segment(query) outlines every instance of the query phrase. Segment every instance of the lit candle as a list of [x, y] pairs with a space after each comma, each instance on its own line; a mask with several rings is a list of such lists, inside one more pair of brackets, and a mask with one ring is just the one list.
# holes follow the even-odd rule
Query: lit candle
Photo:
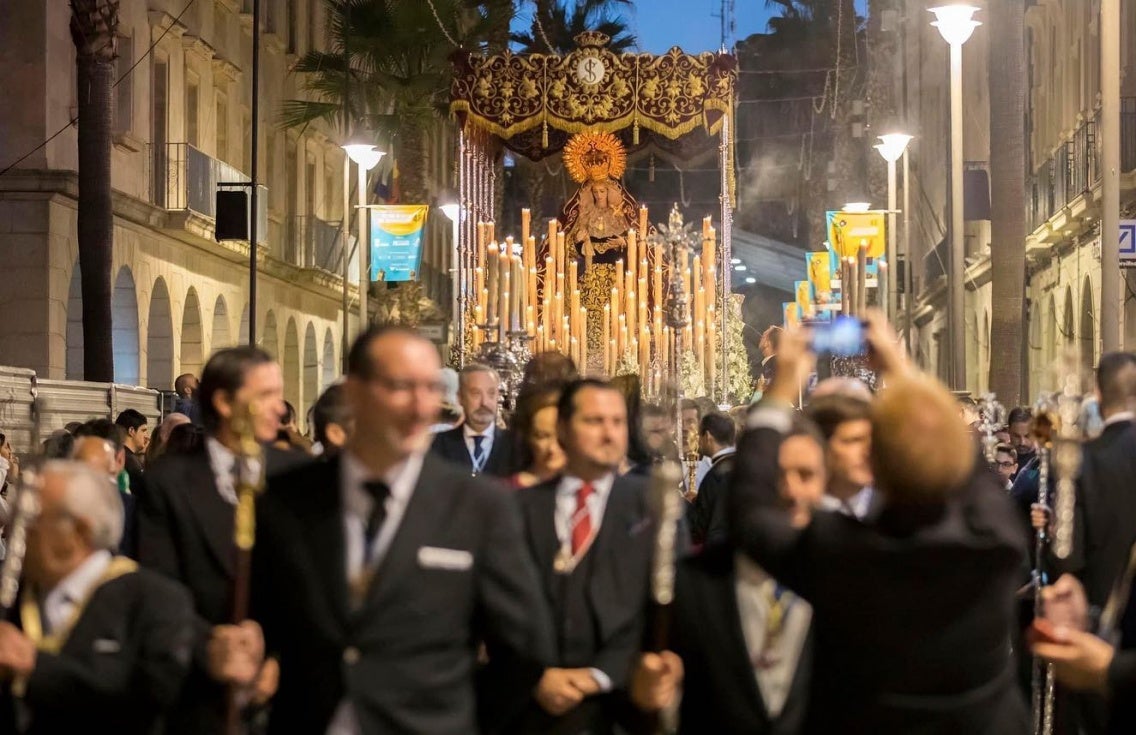
[[611, 365], [610, 331], [611, 329], [611, 304], [604, 304], [604, 313], [602, 335], [604, 354], [604, 365], [605, 377], [610, 376], [612, 372]]
[[490, 242], [487, 249], [488, 285], [489, 299], [486, 317], [489, 321], [497, 318], [499, 314], [500, 292], [500, 264], [499, 249], [496, 242]]
[[648, 210], [646, 206], [641, 206], [639, 214], [639, 232], [643, 234], [645, 238], [649, 232], [648, 217]]
[[638, 339], [640, 375], [644, 377], [648, 375], [647, 371], [649, 366], [651, 349], [650, 342], [650, 333], [645, 323], [640, 330]]
[[529, 335], [535, 337], [535, 317], [534, 306], [530, 304], [531, 305], [526, 306], [526, 312], [525, 319], [526, 329]]
[[639, 262], [638, 253], [636, 232], [634, 228], [628, 231], [627, 240], [627, 263], [628, 271], [632, 273], [633, 279], [637, 278], [635, 271]]
[[530, 236], [531, 222], [531, 212], [529, 208], [522, 208], [521, 213], [522, 242], [524, 243], [528, 241]]
[[628, 346], [628, 335], [626, 323], [626, 316], [622, 313], [618, 315], [618, 326], [617, 359], [622, 357]]
[[588, 354], [587, 323], [587, 318], [588, 314], [586, 308], [581, 308], [579, 321], [580, 323], [579, 332], [580, 356], [578, 368], [581, 375], [586, 375]]

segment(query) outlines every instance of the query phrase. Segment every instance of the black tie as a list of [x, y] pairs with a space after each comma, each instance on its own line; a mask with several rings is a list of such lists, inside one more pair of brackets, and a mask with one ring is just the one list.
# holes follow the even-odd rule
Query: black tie
[[391, 493], [390, 487], [384, 482], [379, 480], [371, 480], [363, 483], [364, 490], [370, 495], [373, 501], [373, 505], [364, 530], [364, 563], [370, 563], [374, 542], [387, 515], [385, 504]]

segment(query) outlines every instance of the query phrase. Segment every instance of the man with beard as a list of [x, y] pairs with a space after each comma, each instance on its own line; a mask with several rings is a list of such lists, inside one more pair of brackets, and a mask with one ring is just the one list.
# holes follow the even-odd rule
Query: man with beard
[[458, 397], [465, 419], [462, 426], [436, 434], [431, 449], [431, 453], [465, 468], [473, 475], [485, 474], [501, 478], [510, 476], [520, 468], [514, 467], [515, 439], [510, 430], [497, 428], [496, 423], [500, 398], [500, 377], [490, 366], [472, 363], [460, 372]]

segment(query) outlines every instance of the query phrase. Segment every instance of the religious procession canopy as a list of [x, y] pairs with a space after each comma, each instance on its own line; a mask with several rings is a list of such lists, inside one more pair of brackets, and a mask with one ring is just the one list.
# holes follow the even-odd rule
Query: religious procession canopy
[[587, 32], [575, 37], [580, 49], [566, 56], [506, 53], [485, 57], [461, 51], [454, 57], [451, 110], [461, 122], [489, 132], [512, 151], [538, 161], [563, 149], [571, 135], [587, 130], [615, 133], [632, 152], [648, 145], [685, 159], [715, 146], [713, 138], [721, 132], [724, 119], [732, 113], [737, 67], [735, 58], [727, 54], [686, 54], [676, 47], [663, 55], [616, 53], [607, 48], [610, 38], [600, 32]]
[[[457, 363], [463, 364], [467, 350], [491, 364], [506, 351], [518, 362], [529, 351], [563, 351], [589, 374], [639, 373], [649, 394], [659, 390], [665, 378], [673, 381], [680, 363], [691, 378], [692, 394], [725, 393], [727, 378], [724, 342], [726, 314], [734, 310], [729, 287], [729, 231], [733, 189], [732, 120], [736, 62], [729, 54], [688, 55], [675, 47], [662, 56], [611, 52], [607, 35], [592, 31], [575, 37], [580, 48], [566, 56], [506, 53], [486, 58], [461, 51], [454, 56], [451, 110], [460, 124], [459, 196], [467, 216], [459, 234], [458, 319]], [[665, 252], [646, 211], [623, 185], [627, 154], [648, 150], [684, 160], [718, 151], [722, 173], [721, 248], [708, 215], [694, 247]], [[493, 163], [503, 146], [534, 161], [562, 153], [566, 170], [579, 187], [548, 225], [547, 238], [532, 230], [530, 212], [522, 209], [520, 233], [497, 233], [493, 224]], [[683, 296], [677, 300], [667, 295], [677, 289]]]

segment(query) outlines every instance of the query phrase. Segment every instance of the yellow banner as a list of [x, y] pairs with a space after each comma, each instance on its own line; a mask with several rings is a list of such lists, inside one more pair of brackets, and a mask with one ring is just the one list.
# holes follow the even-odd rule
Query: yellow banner
[[807, 254], [808, 262], [808, 279], [812, 284], [817, 294], [819, 303], [822, 294], [828, 294], [832, 292], [831, 277], [831, 254], [827, 251], [811, 252]]
[[842, 257], [856, 257], [861, 246], [867, 244], [867, 258], [882, 258], [886, 252], [886, 235], [885, 214], [881, 212], [870, 212], [860, 213], [837, 211], [828, 213], [828, 238], [836, 253]]

